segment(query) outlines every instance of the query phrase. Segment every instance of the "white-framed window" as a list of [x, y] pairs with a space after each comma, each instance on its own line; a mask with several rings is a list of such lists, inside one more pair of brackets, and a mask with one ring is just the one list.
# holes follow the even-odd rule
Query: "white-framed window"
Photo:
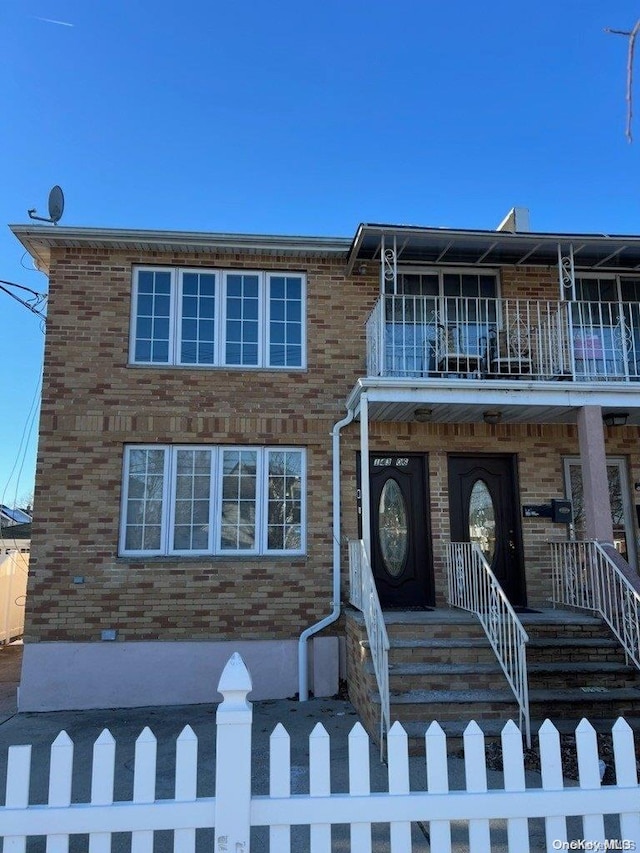
[[134, 556], [232, 554], [258, 555], [281, 554], [302, 554], [305, 550], [305, 532], [306, 454], [304, 449], [287, 447], [129, 445], [124, 453], [120, 554]]
[[303, 273], [149, 267], [135, 267], [133, 273], [130, 363], [140, 365], [188, 365], [218, 367], [280, 368], [293, 369], [306, 367], [305, 325], [306, 307], [306, 279]]

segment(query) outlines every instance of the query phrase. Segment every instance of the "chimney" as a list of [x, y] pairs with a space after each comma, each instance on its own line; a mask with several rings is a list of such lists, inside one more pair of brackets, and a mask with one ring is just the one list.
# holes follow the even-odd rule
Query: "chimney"
[[531, 230], [530, 225], [530, 220], [529, 209], [524, 207], [513, 207], [496, 228], [497, 231], [518, 232], [528, 232]]

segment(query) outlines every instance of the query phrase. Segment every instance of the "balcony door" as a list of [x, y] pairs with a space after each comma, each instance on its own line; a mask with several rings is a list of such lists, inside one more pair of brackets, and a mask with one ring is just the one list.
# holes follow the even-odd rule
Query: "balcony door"
[[512, 606], [526, 606], [524, 567], [520, 521], [520, 503], [517, 482], [515, 457], [511, 455], [449, 455], [449, 499], [451, 542], [477, 542]]
[[426, 459], [423, 454], [374, 453], [370, 455], [370, 501], [372, 569], [382, 608], [409, 609], [431, 607], [435, 602], [434, 586], [430, 548], [430, 527], [428, 513]]
[[576, 378], [585, 380], [609, 378], [614, 379], [640, 379], [640, 316], [639, 312], [640, 290], [640, 279], [613, 276], [583, 275], [575, 279], [575, 299], [571, 304], [571, 316], [573, 351]]
[[489, 270], [478, 271], [431, 268], [427, 270], [406, 268], [398, 272], [394, 290], [394, 281], [386, 281], [385, 300], [385, 370], [388, 375], [423, 376], [438, 373], [466, 373], [464, 365], [477, 364], [486, 353], [489, 330], [495, 328], [498, 290], [498, 278], [496, 273]]

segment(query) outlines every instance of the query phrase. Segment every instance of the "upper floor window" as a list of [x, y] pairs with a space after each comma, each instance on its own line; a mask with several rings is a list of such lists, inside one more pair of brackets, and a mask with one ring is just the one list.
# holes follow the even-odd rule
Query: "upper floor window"
[[141, 267], [134, 270], [130, 361], [135, 364], [292, 368], [303, 368], [306, 362], [305, 339], [305, 314], [306, 282], [303, 274], [268, 272]]
[[[487, 298], [495, 299], [498, 295], [498, 275], [492, 271], [477, 272], [468, 270], [453, 270], [442, 268], [427, 271], [399, 270], [397, 277], [397, 295], [444, 297]], [[386, 281], [385, 288], [387, 293], [393, 293], [393, 281]]]
[[640, 277], [587, 274], [583, 273], [575, 276], [575, 297], [577, 301], [602, 303], [607, 302], [640, 302]]

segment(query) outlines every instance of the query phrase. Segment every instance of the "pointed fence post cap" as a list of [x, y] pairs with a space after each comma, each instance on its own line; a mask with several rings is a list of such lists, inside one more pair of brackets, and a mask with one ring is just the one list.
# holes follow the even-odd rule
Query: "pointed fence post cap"
[[224, 668], [219, 681], [217, 689], [223, 696], [223, 704], [226, 709], [248, 709], [250, 706], [246, 698], [247, 694], [252, 690], [252, 682], [250, 674], [240, 654], [236, 652], [230, 658]]

